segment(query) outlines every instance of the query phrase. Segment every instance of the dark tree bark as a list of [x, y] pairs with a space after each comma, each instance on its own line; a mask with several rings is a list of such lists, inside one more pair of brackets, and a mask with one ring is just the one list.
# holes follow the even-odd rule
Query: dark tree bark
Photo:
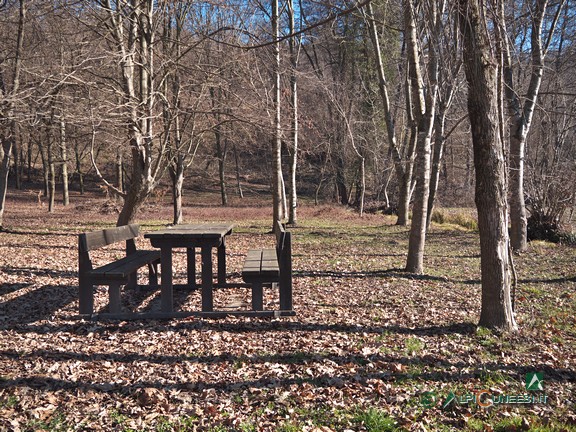
[[517, 328], [512, 309], [510, 290], [511, 284], [511, 273], [509, 248], [506, 170], [500, 124], [500, 104], [498, 64], [495, 54], [491, 49], [489, 30], [484, 24], [485, 20], [483, 3], [478, 0], [459, 0], [459, 19], [460, 29], [463, 35], [465, 72], [468, 84], [468, 108], [471, 125], [476, 181], [475, 199], [477, 208], [480, 235], [481, 257], [482, 306], [479, 325], [504, 330], [513, 330]]

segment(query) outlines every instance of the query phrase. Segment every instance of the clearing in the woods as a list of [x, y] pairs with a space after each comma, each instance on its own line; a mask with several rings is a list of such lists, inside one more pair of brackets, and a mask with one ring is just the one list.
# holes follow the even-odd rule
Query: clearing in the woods
[[[72, 205], [49, 214], [30, 193], [10, 193], [4, 222], [7, 232], [0, 232], [0, 430], [211, 431], [390, 431], [394, 430], [543, 431], [576, 430], [576, 292], [576, 248], [540, 242], [532, 243], [528, 252], [514, 258], [519, 282], [516, 294], [518, 333], [501, 335], [476, 327], [480, 305], [479, 243], [473, 224], [432, 224], [425, 261], [426, 275], [416, 277], [403, 272], [409, 229], [393, 225], [394, 217], [371, 214], [362, 217], [342, 207], [302, 206], [299, 224], [293, 231], [294, 306], [297, 316], [278, 319], [229, 318], [215, 320], [191, 319], [163, 321], [100, 322], [78, 320], [77, 234], [114, 225], [116, 205], [95, 197], [75, 197]], [[186, 222], [229, 221], [237, 225], [228, 243], [228, 277], [241, 281], [242, 262], [248, 248], [273, 246], [268, 208], [263, 206], [187, 207]], [[171, 205], [151, 200], [137, 217], [143, 232], [159, 229], [171, 220]], [[250, 301], [248, 290], [220, 289], [214, 295], [215, 307], [245, 307]], [[143, 309], [157, 307], [159, 298], [157, 290], [123, 294], [125, 305]], [[175, 304], [181, 309], [200, 309], [200, 293], [175, 291]], [[185, 253], [174, 255], [175, 278], [185, 277]], [[107, 307], [105, 286], [96, 291], [95, 309]], [[121, 248], [109, 250], [103, 260], [122, 256]], [[263, 301], [274, 302], [277, 298], [268, 290]], [[150, 247], [142, 237], [138, 246]]]

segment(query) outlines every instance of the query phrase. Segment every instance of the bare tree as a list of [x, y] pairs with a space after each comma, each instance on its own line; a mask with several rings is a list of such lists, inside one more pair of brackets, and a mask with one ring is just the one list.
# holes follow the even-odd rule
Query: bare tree
[[278, 0], [272, 0], [272, 36], [274, 40], [273, 49], [274, 62], [273, 65], [274, 87], [274, 103], [275, 107], [274, 124], [274, 136], [272, 142], [272, 185], [273, 217], [272, 226], [275, 231], [276, 223], [283, 220], [284, 216], [282, 203], [284, 194], [283, 189], [282, 162], [281, 150], [282, 144], [281, 104], [281, 73], [280, 68], [281, 64], [280, 49], [279, 8], [279, 4]]
[[[11, 157], [17, 134], [17, 124], [15, 116], [15, 104], [19, 95], [22, 70], [22, 61], [24, 45], [25, 25], [27, 9], [27, 4], [26, 0], [19, 0], [17, 35], [14, 51], [9, 56], [0, 59], [0, 143], [0, 229], [2, 228], [3, 218], [5, 207]], [[9, 80], [11, 75], [12, 79], [11, 86]]]
[[[291, 121], [292, 125], [291, 130], [292, 152], [290, 160], [290, 167], [288, 223], [294, 225], [297, 223], [297, 179], [299, 132], [298, 90], [298, 77], [297, 72], [300, 52], [301, 40], [301, 36], [294, 36], [289, 39], [289, 48], [291, 68], [290, 69], [290, 89]], [[296, 30], [295, 25], [295, 14], [294, 0], [288, 0], [287, 8], [289, 17], [289, 33], [294, 34]]]
[[[505, 93], [511, 118], [509, 131], [510, 141], [510, 200], [511, 244], [513, 249], [520, 252], [527, 249], [527, 216], [525, 203], [524, 180], [524, 162], [526, 150], [526, 140], [530, 130], [545, 67], [544, 60], [552, 39], [556, 25], [565, 1], [563, 0], [551, 6], [548, 0], [536, 0], [523, 3], [528, 7], [527, 14], [530, 18], [530, 28], [531, 74], [526, 94], [522, 103], [519, 90], [514, 82], [514, 65], [522, 62], [512, 60], [511, 46], [516, 41], [509, 41], [506, 34], [502, 37], [504, 44], [503, 56], [504, 60], [504, 67]], [[557, 8], [550, 24], [545, 27], [545, 18], [548, 8]], [[501, 8], [501, 24], [505, 26], [504, 5], [502, 1]], [[507, 33], [505, 28], [502, 33]]]
[[513, 315], [511, 297], [511, 267], [509, 250], [506, 169], [500, 120], [500, 104], [498, 59], [494, 48], [489, 26], [485, 25], [489, 19], [489, 11], [481, 0], [459, 0], [459, 25], [463, 36], [464, 50], [464, 67], [468, 84], [468, 109], [472, 132], [472, 138], [476, 179], [476, 191], [475, 196], [480, 234], [481, 260], [482, 305], [479, 325], [506, 330], [515, 330], [517, 326]]
[[130, 176], [128, 188], [125, 193], [106, 181], [108, 187], [124, 198], [123, 206], [117, 221], [117, 225], [124, 225], [134, 220], [137, 211], [156, 185], [163, 168], [165, 142], [157, 140], [154, 133], [155, 111], [157, 103], [156, 80], [154, 57], [156, 31], [161, 21], [155, 12], [156, 4], [153, 0], [131, 0], [127, 3], [110, 0], [100, 0], [104, 14], [103, 25], [108, 31], [106, 36], [112, 47], [118, 69], [119, 80], [111, 80], [112, 85], [118, 84], [117, 90], [122, 97], [124, 118], [128, 133], [131, 156]]
[[408, 221], [409, 207], [411, 196], [412, 177], [414, 165], [415, 140], [408, 141], [408, 145], [402, 146], [396, 129], [396, 125], [392, 103], [389, 93], [389, 87], [384, 65], [380, 44], [380, 38], [376, 24], [372, 4], [368, 3], [366, 7], [366, 18], [372, 40], [376, 62], [376, 71], [378, 78], [378, 87], [384, 110], [384, 117], [386, 125], [386, 130], [388, 138], [389, 150], [393, 161], [399, 189], [398, 206], [398, 214], [397, 225], [407, 225]]

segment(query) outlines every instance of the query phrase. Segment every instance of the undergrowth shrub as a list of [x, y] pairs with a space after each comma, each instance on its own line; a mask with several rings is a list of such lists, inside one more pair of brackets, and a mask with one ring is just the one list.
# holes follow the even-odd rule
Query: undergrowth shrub
[[475, 231], [478, 230], [478, 225], [477, 221], [473, 218], [464, 214], [460, 213], [451, 214], [443, 212], [439, 210], [434, 210], [431, 217], [432, 222], [439, 224], [451, 224], [460, 226], [467, 229]]
[[561, 223], [557, 219], [543, 218], [539, 213], [534, 213], [528, 218], [527, 225], [527, 237], [529, 241], [538, 240], [542, 240], [554, 243], [559, 243], [569, 245], [576, 245], [576, 234], [572, 233], [566, 231]]

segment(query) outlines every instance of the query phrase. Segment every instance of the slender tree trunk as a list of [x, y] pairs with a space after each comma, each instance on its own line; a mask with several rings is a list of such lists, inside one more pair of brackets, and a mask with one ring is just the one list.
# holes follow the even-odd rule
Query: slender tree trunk
[[236, 144], [234, 143], [233, 149], [235, 162], [236, 176], [237, 190], [238, 196], [242, 199], [244, 198], [241, 184], [240, 173], [240, 167], [238, 154]]
[[9, 169], [13, 142], [13, 137], [0, 136], [0, 209], [0, 231], [2, 230], [3, 224], [3, 216], [5, 211]]
[[78, 178], [80, 193], [82, 196], [84, 193], [84, 176], [82, 170], [82, 166], [81, 161], [80, 152], [77, 141], [74, 147], [75, 160], [76, 172], [78, 176]]
[[[14, 103], [9, 96], [7, 104], [3, 107], [7, 115], [6, 117], [10, 119], [8, 136], [0, 134], [0, 229], [2, 228], [3, 222], [3, 216], [5, 211], [8, 182], [8, 178], [10, 167], [11, 154], [15, 145], [17, 127], [14, 118]], [[25, 0], [19, 0], [19, 14], [17, 38], [14, 59], [13, 76], [12, 87], [10, 92], [13, 96], [18, 92], [20, 85], [20, 77], [22, 66], [22, 59], [24, 36], [24, 26], [27, 10]], [[0, 68], [0, 79], [4, 84], [3, 86], [4, 94], [8, 93], [6, 82], [6, 77], [3, 68]], [[0, 120], [5, 120], [1, 117]]]
[[227, 153], [227, 143], [222, 144], [222, 139], [221, 126], [218, 124], [214, 132], [215, 134], [216, 148], [218, 161], [219, 175], [219, 180], [221, 196], [221, 202], [222, 206], [228, 206], [228, 199], [226, 187], [225, 170], [225, 164]]
[[172, 181], [173, 205], [173, 224], [177, 225], [183, 223], [183, 208], [182, 203], [184, 175], [184, 161], [182, 156], [180, 153], [171, 165], [169, 170]]
[[27, 151], [27, 170], [26, 174], [28, 183], [29, 182], [31, 182], [32, 168], [32, 162], [33, 144], [31, 135], [31, 131], [28, 136]]
[[446, 111], [443, 106], [441, 106], [438, 113], [435, 118], [435, 125], [434, 130], [435, 136], [434, 141], [432, 161], [430, 181], [430, 189], [428, 201], [427, 218], [427, 226], [430, 227], [431, 218], [435, 203], [436, 195], [438, 188], [445, 143], [445, 138], [444, 134], [445, 130], [446, 115]]
[[[407, 259], [406, 270], [413, 273], [420, 274], [424, 271], [423, 260], [427, 229], [427, 215], [430, 185], [431, 139], [435, 113], [437, 90], [437, 57], [435, 53], [435, 48], [431, 46], [428, 64], [429, 89], [425, 92], [417, 43], [417, 35], [415, 21], [415, 11], [412, 4], [412, 0], [406, 0], [405, 13], [407, 48], [409, 64], [409, 74], [412, 92], [412, 104], [409, 108], [414, 112], [414, 118], [416, 122], [417, 138], [417, 173], [415, 198]], [[429, 17], [431, 21], [436, 18], [436, 13], [432, 13]]]
[[365, 201], [366, 181], [365, 158], [364, 156], [360, 156], [360, 166], [359, 181], [357, 187], [359, 191], [358, 198], [357, 202], [358, 202], [359, 213], [360, 217], [363, 217]]
[[[532, 68], [530, 80], [523, 106], [513, 82], [513, 64], [511, 56], [505, 33], [502, 37], [504, 61], [504, 78], [506, 86], [505, 93], [511, 118], [510, 129], [510, 173], [509, 177], [510, 199], [510, 238], [512, 248], [516, 251], [521, 252], [527, 250], [527, 216], [524, 193], [524, 162], [526, 151], [526, 143], [538, 97], [544, 70], [544, 60], [547, 47], [543, 47], [542, 38], [543, 23], [548, 5], [548, 0], [536, 0], [533, 8], [530, 46], [531, 50]], [[562, 1], [558, 3], [556, 15], [548, 30], [548, 44], [550, 42], [564, 2]], [[503, 17], [503, 6], [501, 6], [501, 17]]]
[[60, 126], [60, 140], [61, 168], [62, 182], [63, 190], [63, 200], [62, 202], [64, 206], [69, 206], [69, 187], [68, 164], [67, 139], [66, 138], [66, 125], [63, 117], [61, 112], [61, 114], [59, 122]]
[[274, 59], [273, 71], [274, 79], [274, 103], [275, 107], [274, 124], [274, 136], [272, 144], [272, 182], [273, 216], [272, 227], [275, 232], [276, 229], [276, 222], [281, 222], [284, 216], [282, 209], [282, 199], [283, 195], [282, 186], [282, 172], [281, 149], [282, 138], [281, 121], [281, 98], [280, 53], [279, 30], [279, 9], [278, 0], [272, 0], [272, 27], [273, 37], [275, 41], [273, 45]]
[[336, 161], [335, 162], [335, 181], [337, 197], [338, 202], [343, 205], [348, 205], [349, 201], [348, 188], [346, 183], [345, 166], [344, 157], [341, 151], [337, 151], [337, 153], [335, 156]]
[[[292, 152], [290, 160], [289, 204], [288, 219], [288, 223], [292, 225], [297, 225], [297, 183], [298, 147], [299, 134], [298, 103], [298, 83], [297, 74], [299, 41], [293, 36], [289, 41], [291, 67], [290, 78], [291, 95], [292, 121]], [[295, 13], [293, 0], [290, 0], [288, 4], [289, 18], [289, 30], [292, 35], [295, 31]]]
[[527, 250], [527, 216], [524, 193], [524, 169], [525, 139], [520, 139], [516, 136], [510, 136], [510, 173], [509, 177], [510, 195], [510, 236], [511, 246], [516, 252], [521, 252]]
[[510, 291], [511, 281], [510, 255], [509, 250], [506, 174], [502, 137], [500, 133], [499, 120], [498, 62], [491, 49], [489, 30], [484, 24], [484, 12], [482, 4], [479, 0], [459, 0], [459, 20], [464, 42], [464, 58], [465, 72], [468, 83], [468, 108], [472, 134], [476, 180], [476, 202], [480, 235], [481, 259], [482, 305], [479, 325], [491, 328], [506, 330], [516, 330], [516, 324], [512, 310]]
[[[22, 190], [22, 141], [21, 137], [19, 133], [16, 134], [17, 139], [15, 140], [12, 148], [13, 154], [13, 171], [17, 190]], [[18, 125], [16, 125], [16, 131], [20, 132]]]
[[119, 191], [124, 192], [124, 188], [125, 184], [124, 179], [124, 165], [122, 148], [118, 147], [116, 151], [115, 168], [115, 186]]
[[47, 133], [46, 135], [47, 141], [47, 157], [48, 179], [47, 186], [48, 184], [48, 211], [53, 212], [55, 208], [56, 181], [56, 175], [52, 144], [52, 140], [50, 136], [49, 128], [46, 129]]
[[399, 186], [398, 217], [396, 224], [403, 226], [407, 225], [409, 217], [410, 187], [412, 175], [412, 153], [410, 151], [412, 147], [408, 150], [405, 162], [400, 153], [396, 136], [394, 120], [388, 90], [384, 66], [379, 42], [379, 38], [373, 14], [372, 4], [368, 3], [366, 7], [366, 16], [369, 26], [371, 38], [374, 48], [375, 57], [377, 65], [376, 70], [378, 77], [379, 93], [383, 103], [385, 120], [390, 152], [393, 160]]

